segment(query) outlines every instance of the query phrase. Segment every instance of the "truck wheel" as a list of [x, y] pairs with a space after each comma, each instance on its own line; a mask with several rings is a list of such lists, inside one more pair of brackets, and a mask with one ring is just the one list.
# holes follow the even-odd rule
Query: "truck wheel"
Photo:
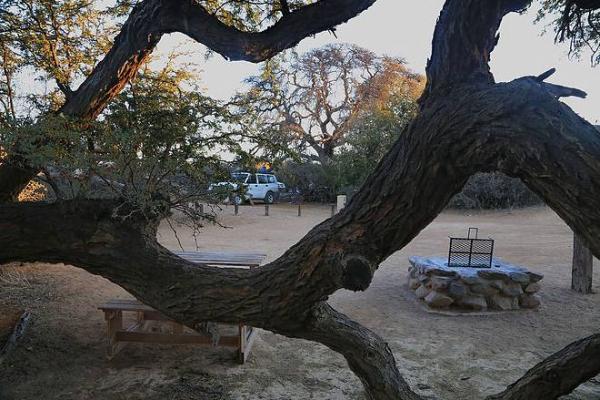
[[264, 202], [267, 204], [273, 204], [275, 199], [273, 192], [269, 191], [268, 191], [264, 199]]

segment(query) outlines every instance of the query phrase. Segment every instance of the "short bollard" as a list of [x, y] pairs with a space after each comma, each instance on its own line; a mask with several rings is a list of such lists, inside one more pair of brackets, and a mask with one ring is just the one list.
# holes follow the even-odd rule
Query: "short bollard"
[[301, 212], [301, 206], [302, 205], [298, 204], [298, 214], [297, 212], [298, 217], [301, 217], [302, 213]]
[[198, 206], [200, 214], [204, 214], [204, 204], [199, 204]]
[[237, 217], [239, 210], [239, 206], [240, 205], [236, 204], [234, 206], [234, 212]]
[[265, 216], [269, 216], [269, 205], [267, 204], [265, 204]]

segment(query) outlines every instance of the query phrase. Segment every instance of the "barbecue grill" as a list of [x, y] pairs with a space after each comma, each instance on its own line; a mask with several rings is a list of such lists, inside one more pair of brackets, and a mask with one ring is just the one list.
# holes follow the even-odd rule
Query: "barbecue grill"
[[449, 237], [450, 241], [449, 250], [448, 263], [448, 267], [491, 268], [494, 244], [494, 240], [490, 238], [488, 239], [478, 239], [478, 228], [469, 227], [467, 238], [461, 238]]

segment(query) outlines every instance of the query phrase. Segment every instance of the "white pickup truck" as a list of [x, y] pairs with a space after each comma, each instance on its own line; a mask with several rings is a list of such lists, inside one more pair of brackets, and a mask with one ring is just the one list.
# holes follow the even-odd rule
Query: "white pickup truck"
[[279, 197], [279, 191], [285, 189], [285, 185], [277, 181], [276, 175], [263, 173], [236, 172], [231, 174], [232, 182], [219, 182], [213, 186], [223, 186], [228, 185], [236, 192], [242, 185], [245, 190], [243, 194], [233, 194], [230, 199], [232, 203], [240, 204], [245, 200], [258, 200], [263, 201], [267, 204], [271, 204]]

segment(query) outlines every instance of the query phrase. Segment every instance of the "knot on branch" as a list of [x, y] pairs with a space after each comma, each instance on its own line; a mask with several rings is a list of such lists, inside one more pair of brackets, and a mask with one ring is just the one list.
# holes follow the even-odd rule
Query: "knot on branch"
[[573, 97], [586, 98], [587, 93], [581, 90], [574, 88], [559, 85], [551, 84], [544, 81], [551, 76], [556, 72], [556, 68], [552, 68], [545, 72], [534, 78], [541, 86], [544, 90], [557, 99], [563, 97]]
[[344, 288], [354, 291], [364, 291], [369, 287], [375, 269], [372, 263], [364, 257], [357, 255], [348, 255], [342, 261], [343, 273], [342, 280], [342, 284]]

